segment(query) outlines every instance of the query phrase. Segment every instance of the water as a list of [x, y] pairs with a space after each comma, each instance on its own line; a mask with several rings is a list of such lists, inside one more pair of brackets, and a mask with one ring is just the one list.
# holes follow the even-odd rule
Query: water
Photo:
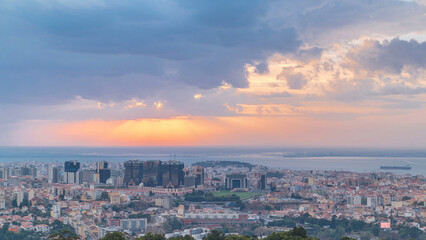
[[393, 171], [402, 174], [408, 173], [426, 175], [426, 150], [402, 150], [370, 149], [318, 149], [296, 148], [242, 148], [220, 147], [107, 147], [0, 147], [0, 163], [19, 162], [63, 162], [67, 160], [92, 161], [106, 160], [112, 162], [118, 162], [131, 159], [150, 160], [178, 160], [190, 165], [198, 161], [225, 160], [240, 161], [263, 165], [274, 168], [298, 170], [339, 170], [361, 172], [379, 171], [380, 165], [410, 165], [413, 169]]

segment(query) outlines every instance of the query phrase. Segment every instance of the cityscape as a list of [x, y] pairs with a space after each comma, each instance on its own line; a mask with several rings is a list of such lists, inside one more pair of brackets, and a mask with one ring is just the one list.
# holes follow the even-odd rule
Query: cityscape
[[195, 239], [202, 239], [210, 234], [212, 230], [220, 230], [227, 234], [233, 234], [265, 237], [277, 231], [290, 231], [295, 227], [303, 227], [309, 235], [323, 239], [339, 239], [346, 236], [358, 239], [421, 239], [425, 237], [426, 209], [425, 201], [426, 179], [423, 175], [413, 175], [382, 171], [363, 173], [340, 171], [271, 169], [265, 166], [235, 161], [211, 161], [199, 162], [189, 166], [174, 160], [165, 161], [155, 160], [129, 160], [122, 162], [90, 162], [68, 161], [61, 163], [17, 163], [3, 164], [0, 169], [0, 224], [3, 229], [21, 238], [31, 234], [33, 239], [42, 239], [65, 230], [70, 231], [84, 239], [102, 239], [110, 233], [119, 232], [135, 238], [151, 233], [162, 234], [167, 238], [189, 235]]
[[0, 240], [426, 240], [426, 0], [0, 0]]

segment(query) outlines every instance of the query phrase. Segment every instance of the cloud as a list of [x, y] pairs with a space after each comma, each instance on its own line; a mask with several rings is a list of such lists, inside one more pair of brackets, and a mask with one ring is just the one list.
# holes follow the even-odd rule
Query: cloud
[[195, 100], [199, 100], [204, 96], [201, 94], [195, 94], [194, 97]]
[[269, 67], [267, 62], [260, 62], [262, 63], [258, 63], [255, 67], [256, 67], [255, 70], [256, 73], [261, 74], [269, 73]]
[[[269, 7], [267, 2], [259, 1], [237, 1], [230, 3], [226, 1], [215, 1], [211, 3], [168, 1], [162, 2], [140, 1], [127, 1], [117, 2], [97, 1], [95, 5], [66, 2], [39, 3], [35, 2], [24, 4], [4, 0], [10, 7], [2, 11], [1, 21], [0, 30], [7, 34], [2, 34], [0, 48], [6, 61], [0, 61], [2, 81], [8, 88], [16, 91], [2, 91], [0, 102], [35, 102], [45, 103], [72, 99], [78, 95], [88, 99], [107, 100], [122, 100], [143, 97], [143, 94], [137, 94], [136, 90], [157, 89], [162, 82], [177, 81], [204, 89], [219, 87], [224, 81], [236, 87], [247, 87], [247, 82], [245, 68], [245, 64], [266, 59], [271, 54], [277, 52], [284, 53], [295, 51], [300, 44], [297, 34], [293, 28], [272, 29], [263, 18]], [[25, 98], [15, 96], [19, 91]], [[131, 76], [141, 76], [136, 80]]]
[[[381, 0], [374, 1], [362, 0], [325, 0], [321, 1], [311, 0], [306, 0], [302, 1], [281, 1], [277, 5], [270, 9], [269, 20], [273, 26], [281, 27], [290, 26], [294, 26], [300, 35], [302, 40], [311, 44], [320, 44], [323, 46], [329, 46], [336, 42], [347, 41], [364, 36], [376, 37], [377, 36], [395, 36], [413, 32], [424, 31], [424, 23], [426, 20], [425, 10], [426, 6], [419, 1]], [[284, 15], [287, 21], [282, 21]]]
[[325, 47], [336, 41], [329, 41], [332, 36], [339, 42], [343, 37], [339, 33], [350, 32], [350, 36], [359, 37], [363, 33], [360, 26], [369, 31], [381, 32], [380, 27], [372, 29], [376, 25], [391, 26], [394, 30], [407, 31], [399, 26], [402, 18], [411, 31], [425, 28], [420, 24], [424, 18], [424, 6], [413, 2], [387, 1], [262, 1], [258, 0], [242, 1], [219, 1], [207, 2], [166, 0], [162, 2], [142, 1], [129, 1], [111, 2], [99, 0], [85, 1], [37, 1], [33, 2], [2, 0], [0, 32], [0, 48], [2, 55], [0, 62], [1, 81], [6, 86], [0, 89], [0, 103], [32, 103], [45, 104], [69, 101], [77, 96], [102, 101], [123, 101], [135, 98], [143, 99], [175, 81], [202, 89], [213, 89], [225, 82], [237, 88], [248, 88], [246, 64], [256, 65], [257, 73], [263, 74], [268, 72], [267, 59], [274, 54], [293, 54], [303, 61], [322, 54], [323, 47], [299, 48], [303, 43], [299, 39], [318, 45], [322, 35], [327, 37]]
[[308, 81], [303, 74], [299, 73], [295, 73], [291, 70], [284, 68], [282, 72], [277, 76], [277, 79], [284, 80], [285, 80], [289, 89], [302, 89], [308, 82]]
[[376, 40], [365, 40], [361, 48], [356, 48], [349, 52], [347, 55], [348, 60], [354, 64], [353, 68], [358, 67], [372, 71], [382, 71], [400, 74], [404, 67], [422, 68], [426, 67], [426, 42], [420, 43], [414, 40], [407, 41], [401, 40], [399, 38], [395, 38], [390, 41], [381, 42]]
[[[150, 120], [172, 119], [177, 116], [218, 118], [225, 117], [233, 121], [240, 116], [305, 118], [348, 121], [367, 116], [406, 114], [407, 111], [421, 111], [425, 104], [426, 84], [424, 28], [426, 6], [420, 1], [309, 0], [293, 1], [257, 0], [179, 1], [175, 0], [153, 1], [56, 0], [46, 1], [0, 0], [0, 107], [0, 130], [13, 131], [28, 122], [85, 122], [95, 120], [113, 122], [119, 120], [145, 119]], [[195, 122], [182, 121], [187, 125]], [[281, 128], [276, 133], [288, 130]]]

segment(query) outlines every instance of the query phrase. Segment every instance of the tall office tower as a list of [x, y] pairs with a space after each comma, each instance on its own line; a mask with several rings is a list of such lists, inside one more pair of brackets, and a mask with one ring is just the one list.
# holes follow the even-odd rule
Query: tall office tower
[[111, 170], [109, 169], [100, 169], [99, 172], [99, 181], [100, 183], [104, 183], [104, 185], [111, 176]]
[[21, 176], [30, 176], [30, 168], [28, 167], [21, 167]]
[[7, 180], [10, 176], [10, 172], [9, 168], [3, 167], [1, 168], [0, 169], [0, 177], [1, 179], [5, 179]]
[[162, 185], [165, 187], [170, 187], [170, 186], [174, 187], [178, 187], [183, 185], [184, 183], [184, 165], [182, 162], [174, 161], [167, 161], [169, 162], [164, 162], [162, 165]]
[[124, 177], [123, 181], [125, 186], [134, 185], [138, 185], [142, 182], [143, 170], [143, 164], [141, 161], [137, 160], [129, 160], [124, 163], [125, 170]]
[[97, 168], [98, 170], [103, 169], [107, 169], [108, 167], [108, 162], [104, 161], [100, 161], [98, 162], [97, 163]]
[[36, 177], [37, 175], [37, 169], [33, 166], [24, 166], [26, 167], [21, 167], [20, 173], [21, 171], [21, 176], [27, 176]]
[[265, 190], [266, 188], [267, 181], [266, 174], [262, 174], [260, 180], [259, 185], [259, 189], [261, 190]]
[[10, 176], [14, 176], [18, 177], [21, 176], [21, 168], [19, 167], [11, 167], [9, 168], [10, 172]]
[[146, 186], [162, 186], [163, 184], [162, 169], [162, 162], [157, 160], [155, 161], [147, 161], [143, 162], [143, 170], [142, 181], [145, 187]]
[[77, 183], [77, 171], [78, 171], [80, 167], [80, 163], [77, 161], [66, 161], [65, 164], [64, 175], [64, 179], [65, 183], [68, 183], [73, 184]]
[[94, 179], [94, 176], [96, 172], [97, 171], [93, 170], [83, 169], [85, 170], [80, 170], [76, 173], [77, 175], [77, 181], [76, 183], [80, 185], [81, 184], [89, 184], [93, 183]]
[[59, 181], [59, 168], [51, 165], [49, 165], [48, 170], [48, 183], [58, 183]]
[[204, 170], [205, 172], [204, 167], [199, 166], [195, 166], [194, 168], [195, 182], [195, 186], [201, 185], [205, 185], [204, 184], [205, 175]]
[[105, 184], [108, 179], [110, 178], [111, 174], [110, 168], [109, 170], [108, 167], [108, 163], [105, 161], [101, 161], [97, 163], [97, 167], [96, 172], [94, 176], [94, 182], [97, 183], [101, 183]]

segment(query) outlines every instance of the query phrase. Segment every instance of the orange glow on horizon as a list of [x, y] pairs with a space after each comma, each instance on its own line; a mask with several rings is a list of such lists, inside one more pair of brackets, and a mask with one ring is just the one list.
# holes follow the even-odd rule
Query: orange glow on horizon
[[[426, 131], [426, 127], [417, 127], [426, 121], [426, 115], [422, 113], [412, 114], [395, 116], [382, 115], [359, 117], [356, 122], [346, 120], [345, 116], [341, 119], [317, 118], [297, 116], [241, 116], [219, 117], [179, 117], [160, 119], [115, 120], [111, 121], [96, 120], [73, 122], [28, 122], [23, 125], [12, 140], [21, 143], [20, 146], [271, 146], [358, 146], [353, 143], [362, 143], [366, 145], [374, 143], [381, 146], [416, 146], [426, 141], [425, 136], [416, 134]], [[403, 127], [399, 127], [402, 120], [407, 124]]]

